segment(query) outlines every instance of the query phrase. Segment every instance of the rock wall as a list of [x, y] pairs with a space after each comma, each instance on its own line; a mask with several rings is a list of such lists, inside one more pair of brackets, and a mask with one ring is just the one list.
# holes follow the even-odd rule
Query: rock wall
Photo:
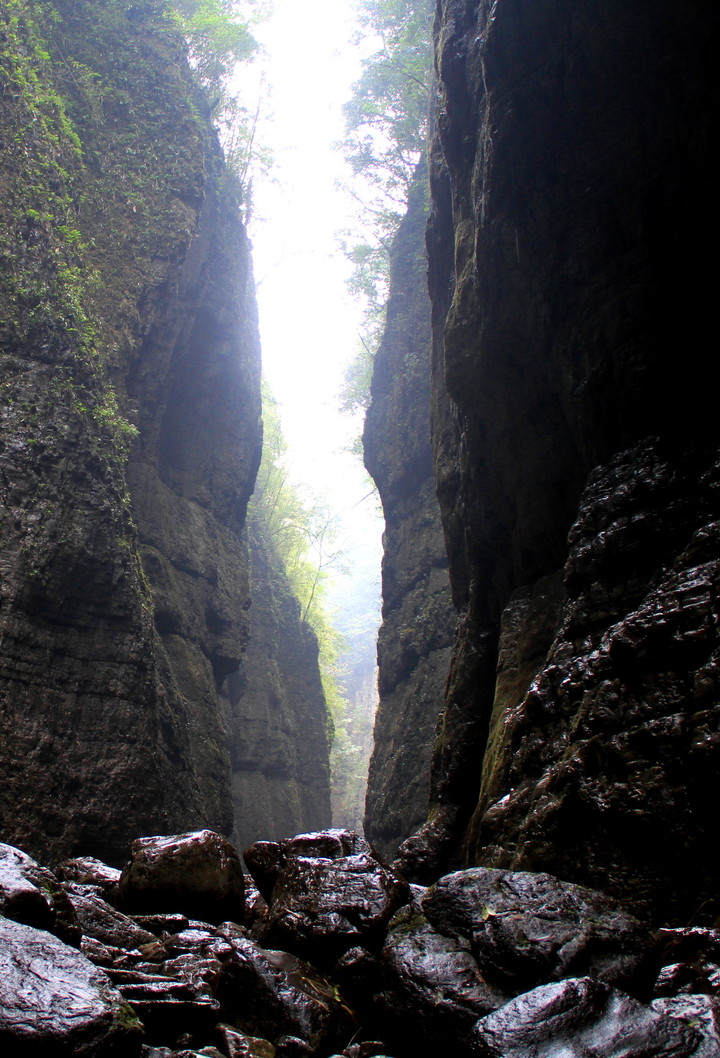
[[379, 490], [385, 516], [384, 551], [382, 576], [383, 618], [378, 641], [379, 696], [366, 800], [365, 833], [382, 854], [390, 857], [427, 815], [430, 755], [448, 671], [455, 620], [450, 595], [446, 555], [434, 485], [430, 433], [430, 309], [426, 279], [425, 228], [427, 217], [427, 166], [422, 162], [415, 176], [407, 214], [392, 246], [390, 288], [385, 331], [375, 359], [370, 403], [364, 433], [365, 463]]
[[717, 421], [704, 370], [712, 300], [703, 250], [714, 211], [709, 158], [713, 81], [710, 43], [717, 29], [717, 9], [705, 0], [647, 5], [592, 2], [577, 10], [559, 2], [438, 0], [436, 30], [440, 99], [431, 159], [430, 289], [433, 303], [435, 463], [460, 629], [432, 770], [430, 822], [402, 849], [406, 870], [426, 878], [463, 853], [466, 862], [550, 870], [612, 891], [643, 910], [684, 920], [698, 912], [716, 915], [717, 876], [705, 853], [714, 830], [711, 775], [717, 771]]
[[229, 833], [232, 823], [227, 685], [247, 640], [248, 571], [241, 531], [260, 453], [259, 357], [249, 247], [218, 145], [186, 62], [182, 42], [160, 4], [60, 0], [50, 5], [14, 4], [2, 15], [2, 210], [3, 217], [2, 370], [0, 667], [1, 825], [6, 839], [50, 860], [82, 849], [117, 863], [133, 835], [206, 826]]
[[249, 612], [250, 638], [239, 669], [227, 680], [232, 711], [231, 728], [232, 782], [235, 821], [233, 841], [240, 851], [256, 840], [274, 840], [328, 827], [331, 823], [328, 716], [318, 663], [318, 644], [311, 627], [302, 620], [299, 607], [257, 510], [252, 509], [248, 521], [252, 605]]

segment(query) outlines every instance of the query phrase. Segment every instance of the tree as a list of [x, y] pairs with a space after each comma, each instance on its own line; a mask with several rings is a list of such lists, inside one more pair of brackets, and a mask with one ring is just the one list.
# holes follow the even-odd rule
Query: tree
[[364, 62], [362, 75], [354, 85], [352, 98], [345, 104], [346, 133], [342, 147], [354, 178], [347, 190], [357, 204], [354, 226], [342, 234], [343, 249], [353, 266], [349, 283], [350, 291], [365, 302], [364, 331], [356, 356], [349, 367], [341, 397], [342, 406], [351, 412], [368, 405], [373, 356], [382, 333], [388, 288], [390, 246], [405, 211], [411, 180], [427, 141], [432, 75], [431, 12], [429, 0], [359, 0], [359, 39], [370, 34], [378, 40], [379, 46]]

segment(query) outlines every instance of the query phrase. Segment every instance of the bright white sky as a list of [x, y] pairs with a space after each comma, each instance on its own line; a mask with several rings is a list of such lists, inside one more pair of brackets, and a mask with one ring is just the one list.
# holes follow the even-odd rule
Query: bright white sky
[[278, 404], [291, 455], [292, 475], [330, 504], [343, 523], [343, 547], [352, 566], [373, 565], [379, 578], [381, 523], [374, 498], [364, 499], [372, 487], [357, 458], [343, 451], [359, 428], [338, 411], [338, 394], [346, 364], [357, 349], [361, 309], [348, 297], [344, 281], [349, 268], [337, 245], [337, 235], [347, 224], [349, 199], [335, 184], [344, 175], [344, 161], [334, 146], [343, 134], [342, 106], [360, 72], [361, 55], [357, 45], [351, 45], [353, 0], [313, 0], [312, 5], [293, 0], [273, 0], [274, 14], [253, 31], [268, 52], [265, 67], [269, 93], [268, 115], [263, 119], [262, 139], [269, 145], [275, 158], [270, 180], [258, 181], [253, 190], [254, 219], [251, 224], [265, 374]]

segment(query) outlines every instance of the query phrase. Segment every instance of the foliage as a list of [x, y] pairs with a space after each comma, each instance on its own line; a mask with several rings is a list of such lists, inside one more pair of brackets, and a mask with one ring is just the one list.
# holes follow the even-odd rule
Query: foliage
[[228, 167], [239, 183], [247, 222], [251, 213], [252, 183], [255, 176], [266, 175], [272, 163], [272, 154], [258, 135], [265, 86], [261, 78], [257, 90], [257, 98], [249, 107], [242, 97], [242, 90], [237, 87], [238, 66], [257, 57], [260, 49], [250, 30], [251, 25], [267, 15], [266, 0], [243, 0], [242, 4], [229, 0], [171, 0], [173, 10], [187, 40], [190, 59], [206, 91], [214, 120], [221, 137]]
[[335, 534], [332, 516], [325, 505], [304, 496], [290, 478], [286, 460], [287, 444], [283, 436], [277, 406], [267, 386], [263, 383], [263, 408], [264, 440], [262, 460], [251, 505], [253, 512], [261, 522], [268, 541], [300, 605], [301, 619], [309, 624], [318, 640], [320, 669], [326, 701], [335, 726], [344, 712], [344, 703], [338, 682], [338, 657], [342, 638], [333, 628], [326, 601], [326, 584], [329, 570], [338, 565], [341, 555], [335, 544]]
[[406, 208], [410, 184], [427, 139], [432, 74], [431, 15], [429, 0], [359, 0], [359, 39], [370, 34], [378, 40], [380, 46], [364, 61], [362, 75], [353, 87], [353, 96], [345, 105], [346, 133], [342, 148], [354, 178], [348, 190], [357, 204], [354, 227], [343, 233], [343, 248], [352, 265], [349, 289], [365, 303], [364, 334], [341, 394], [342, 408], [351, 412], [368, 405], [372, 359], [382, 333], [389, 278], [389, 255], [392, 241]]

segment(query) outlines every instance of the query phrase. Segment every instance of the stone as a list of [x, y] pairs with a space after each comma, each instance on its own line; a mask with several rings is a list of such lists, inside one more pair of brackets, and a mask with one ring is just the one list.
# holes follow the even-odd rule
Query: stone
[[79, 946], [81, 934], [72, 905], [55, 875], [21, 850], [0, 842], [0, 914], [32, 926], [50, 931], [74, 946]]
[[132, 1058], [140, 1054], [142, 1039], [141, 1028], [131, 1008], [126, 1004], [105, 973], [94, 966], [80, 953], [49, 933], [0, 917], [0, 1045], [4, 1053], [21, 1054], [31, 1058], [57, 1054], [91, 1058]]
[[650, 1003], [654, 1010], [687, 1023], [699, 1034], [701, 1041], [692, 1058], [716, 1058], [720, 1053], [720, 999], [704, 994], [657, 998]]
[[399, 911], [391, 922], [382, 954], [383, 984], [377, 1003], [392, 1024], [393, 1039], [399, 1038], [409, 1045], [419, 1047], [431, 1044], [440, 1047], [451, 1038], [457, 1047], [467, 1047], [472, 1027], [479, 1018], [503, 1005], [510, 997], [484, 977], [471, 951], [470, 942], [463, 938], [442, 935], [412, 906]]
[[346, 856], [361, 853], [372, 855], [372, 850], [369, 844], [354, 831], [335, 829], [299, 834], [281, 841], [259, 841], [248, 847], [242, 855], [262, 896], [267, 903], [271, 902], [273, 888], [281, 871], [289, 860], [300, 856], [312, 858], [337, 859]]
[[267, 1040], [260, 1038], [246, 1035], [225, 1024], [219, 1024], [216, 1030], [221, 1038], [224, 1058], [275, 1058], [276, 1048]]
[[360, 944], [366, 946], [381, 943], [385, 928], [395, 911], [409, 899], [409, 886], [397, 874], [369, 855], [363, 853], [330, 859], [299, 856], [288, 859], [275, 884], [269, 912], [261, 928], [262, 944], [292, 951], [321, 965], [331, 965], [345, 951]]
[[539, 987], [521, 995], [498, 1010], [477, 1022], [474, 1031], [474, 1053], [483, 1058], [547, 1058], [609, 1058], [688, 1058], [695, 1055], [700, 1038], [695, 1029], [648, 1007], [610, 986], [588, 977], [568, 979]]
[[124, 908], [142, 912], [171, 911], [202, 918], [208, 922], [219, 923], [228, 918], [242, 920], [244, 904], [243, 875], [237, 854], [228, 840], [206, 829], [180, 835], [140, 838], [131, 843], [130, 860], [123, 870], [119, 889]]
[[214, 992], [222, 1007], [224, 1020], [245, 1034], [264, 1038], [276, 1043], [281, 1036], [300, 1037], [314, 1049], [330, 1050], [337, 1041], [352, 1034], [352, 1017], [337, 997], [333, 986], [308, 964], [283, 951], [265, 950], [248, 938], [236, 937], [232, 939], [233, 955], [225, 960]]
[[443, 876], [421, 899], [421, 906], [431, 924], [442, 933], [467, 939], [483, 974], [492, 982], [516, 994], [544, 982], [574, 975], [590, 975], [609, 983], [631, 988], [650, 987], [654, 946], [647, 928], [607, 895], [562, 881], [546, 874], [473, 868]]
[[115, 905], [119, 897], [118, 888], [121, 873], [120, 869], [112, 867], [93, 857], [86, 856], [69, 859], [62, 862], [55, 868], [55, 873], [60, 880], [85, 885], [97, 886], [102, 892], [103, 898], [109, 903]]
[[65, 883], [65, 891], [74, 910], [84, 936], [93, 938], [104, 944], [120, 948], [140, 949], [144, 945], [153, 944], [157, 939], [154, 934], [142, 928], [132, 919], [122, 913], [84, 886], [73, 883]]

